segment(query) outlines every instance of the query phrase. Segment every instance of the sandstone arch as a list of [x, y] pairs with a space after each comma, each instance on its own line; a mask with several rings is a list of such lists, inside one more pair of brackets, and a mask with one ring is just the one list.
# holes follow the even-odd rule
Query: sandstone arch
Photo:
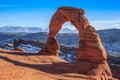
[[99, 37], [99, 36], [94, 28], [94, 27], [91, 26], [88, 21], [86, 17], [84, 16], [85, 12], [83, 9], [81, 9], [70, 7], [60, 7], [57, 11], [53, 16], [50, 23], [49, 28], [50, 29], [48, 39], [46, 44], [46, 48], [42, 49], [39, 53], [39, 54], [43, 54], [54, 55], [58, 56], [58, 55], [60, 48], [60, 47], [57, 41], [56, 40], [56, 36], [61, 28], [63, 23], [67, 22], [68, 21], [75, 26], [79, 33], [80, 41], [77, 53], [77, 60], [85, 60], [93, 62], [101, 62], [105, 60], [107, 60], [106, 52], [103, 46]]
[[57, 11], [53, 16], [50, 23], [49, 28], [50, 29], [48, 38], [46, 43], [46, 47], [39, 52], [38, 54], [45, 55], [53, 55], [58, 56], [58, 55], [60, 48], [60, 47], [57, 41], [56, 40], [56, 36], [61, 28], [63, 23], [67, 21], [68, 21], [75, 26], [79, 33], [80, 40], [77, 53], [77, 62], [74, 64], [77, 64], [76, 69], [75, 68], [72, 72], [84, 73], [85, 74], [94, 76], [97, 78], [94, 80], [113, 80], [112, 75], [112, 74], [106, 60], [107, 60], [106, 52], [101, 42], [100, 38], [95, 29], [95, 28], [90, 25], [87, 19], [84, 15], [85, 13], [83, 9], [81, 9], [70, 7], [62, 7], [57, 10]]

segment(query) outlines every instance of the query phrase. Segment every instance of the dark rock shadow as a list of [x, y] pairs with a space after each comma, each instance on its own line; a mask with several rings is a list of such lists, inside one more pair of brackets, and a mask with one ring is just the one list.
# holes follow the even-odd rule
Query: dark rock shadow
[[[21, 62], [14, 60], [11, 59], [3, 56], [0, 56], [0, 59], [2, 59], [8, 62], [12, 63], [17, 66], [21, 66], [31, 68], [45, 72], [49, 73], [56, 74], [66, 73], [66, 71], [62, 70], [63, 71], [59, 70], [56, 70], [55, 65], [53, 64], [37, 64], [39, 65], [35, 64], [29, 64]], [[66, 63], [61, 63], [64, 64]]]
[[[31, 64], [25, 63], [11, 59], [7, 57], [1, 56], [0, 55], [0, 59], [2, 59], [8, 62], [12, 63], [17, 66], [21, 66], [34, 69], [48, 73], [55, 74], [70, 73], [75, 73], [86, 74], [86, 71], [92, 68], [93, 66], [90, 67], [89, 64], [88, 65], [85, 64], [87, 63], [83, 64], [81, 64], [85, 62], [80, 63], [75, 62], [77, 63], [62, 62], [55, 62], [48, 64], [44, 63], [46, 64], [42, 63], [44, 64]], [[82, 67], [85, 65], [86, 65], [86, 66], [86, 67]], [[81, 66], [82, 68], [83, 69], [80, 68]], [[89, 69], [88, 67], [87, 66], [89, 66]]]
[[55, 74], [69, 73], [71, 73], [75, 72], [74, 70], [75, 68], [75, 64], [74, 66], [75, 63], [61, 62], [54, 63], [54, 62], [51, 64], [31, 64], [25, 63], [11, 59], [7, 57], [1, 56], [0, 55], [0, 59], [2, 59], [8, 62], [12, 63], [17, 66], [21, 66], [30, 68], [45, 72]]
[[15, 55], [26, 56], [37, 55], [39, 54], [34, 53], [22, 52], [10, 52], [4, 51], [0, 51], [0, 53], [5, 53]]

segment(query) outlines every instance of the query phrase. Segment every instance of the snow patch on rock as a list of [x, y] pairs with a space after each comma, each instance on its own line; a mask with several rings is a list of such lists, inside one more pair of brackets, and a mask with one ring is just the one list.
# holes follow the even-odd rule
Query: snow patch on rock
[[32, 53], [37, 54], [37, 51], [38, 53], [41, 49], [41, 48], [33, 46], [29, 44], [30, 45], [20, 44], [18, 47], [18, 48], [22, 48], [23, 49], [27, 52], [28, 52]]

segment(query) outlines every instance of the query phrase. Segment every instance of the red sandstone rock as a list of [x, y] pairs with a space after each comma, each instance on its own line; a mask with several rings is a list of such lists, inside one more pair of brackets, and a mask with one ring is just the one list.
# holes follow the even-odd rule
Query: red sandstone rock
[[0, 50], [4, 50], [1, 48], [0, 46]]
[[[77, 62], [81, 63], [81, 65], [77, 65], [78, 69], [75, 71], [82, 73], [82, 72], [86, 74], [92, 75], [96, 75], [100, 78], [97, 80], [110, 80], [112, 79], [112, 75], [109, 67], [106, 61], [107, 59], [106, 51], [105, 50], [101, 42], [100, 38], [95, 29], [95, 28], [90, 25], [87, 19], [84, 15], [85, 13], [83, 9], [81, 9], [70, 7], [62, 7], [57, 10], [57, 11], [53, 16], [50, 23], [49, 30], [50, 28], [49, 34], [48, 41], [47, 39], [46, 47], [37, 54], [52, 55], [56, 55], [57, 57], [60, 49], [60, 47], [57, 41], [56, 40], [56, 36], [61, 28], [63, 23], [66, 23], [64, 22], [68, 21], [75, 26], [79, 33], [80, 41], [77, 54]], [[73, 70], [72, 68], [71, 70]]]
[[13, 50], [18, 51], [26, 51], [24, 49], [20, 48], [16, 48]]
[[107, 60], [106, 53], [106, 52], [97, 33], [95, 29], [90, 25], [89, 24], [88, 20], [87, 19], [84, 15], [85, 13], [83, 9], [81, 9], [70, 7], [62, 7], [57, 10], [57, 11], [53, 16], [51, 20], [49, 28], [50, 28], [49, 35], [46, 46], [47, 47], [38, 53], [41, 54], [45, 54], [54, 55], [58, 55], [60, 48], [59, 44], [58, 43], [55, 38], [62, 26], [62, 24], [66, 22], [67, 21], [71, 22], [71, 24], [72, 24], [76, 27], [79, 32], [80, 40], [81, 38], [79, 45], [77, 55], [77, 60], [86, 60], [94, 62], [101, 62], [105, 60]]
[[107, 58], [106, 52], [102, 44], [99, 36], [96, 31], [93, 27], [89, 25], [88, 29], [82, 30], [81, 30], [79, 35], [81, 40], [80, 41], [80, 42], [77, 55], [77, 60], [82, 60], [80, 59], [87, 60], [93, 62], [101, 62], [108, 59]]

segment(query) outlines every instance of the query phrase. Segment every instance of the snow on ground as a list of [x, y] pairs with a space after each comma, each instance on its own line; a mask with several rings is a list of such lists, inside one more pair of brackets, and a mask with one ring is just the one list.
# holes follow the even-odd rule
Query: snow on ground
[[[22, 48], [23, 49], [27, 52], [28, 52], [35, 54], [37, 53], [42, 49], [31, 45], [19, 44], [21, 45], [17, 48]], [[68, 53], [66, 54], [62, 52], [60, 52], [59, 55], [59, 57], [70, 62], [74, 62], [76, 59], [76, 55], [74, 54], [70, 54]]]
[[33, 46], [29, 44], [30, 45], [21, 44], [17, 47], [20, 48], [21, 48], [25, 50], [26, 52], [35, 53], [35, 54], [41, 50], [41, 48]]
[[[41, 50], [41, 48], [33, 46], [29, 44], [28, 45], [24, 44], [21, 44], [17, 47], [23, 49], [24, 49], [24, 51], [29, 53], [36, 54]], [[66, 53], [64, 53], [60, 51], [59, 56], [61, 58], [67, 61], [71, 62], [75, 62], [76, 58], [76, 54]], [[11, 46], [4, 45], [4, 49], [7, 50], [13, 50], [15, 49]]]
[[[25, 50], [25, 52], [35, 53], [33, 54], [35, 54], [41, 50], [41, 48], [30, 45], [21, 44], [17, 47], [20, 48], [21, 48]], [[4, 48], [6, 50], [13, 50], [15, 49], [11, 46], [9, 46], [5, 45]]]
[[9, 50], [13, 50], [15, 48], [8, 46], [4, 46], [4, 48], [2, 49]]
[[116, 56], [120, 56], [120, 42], [112, 42], [110, 43], [103, 43], [104, 46], [108, 54]]
[[64, 53], [60, 51], [59, 56], [61, 58], [67, 61], [71, 62], [75, 62], [76, 60], [76, 55], [74, 54]]

